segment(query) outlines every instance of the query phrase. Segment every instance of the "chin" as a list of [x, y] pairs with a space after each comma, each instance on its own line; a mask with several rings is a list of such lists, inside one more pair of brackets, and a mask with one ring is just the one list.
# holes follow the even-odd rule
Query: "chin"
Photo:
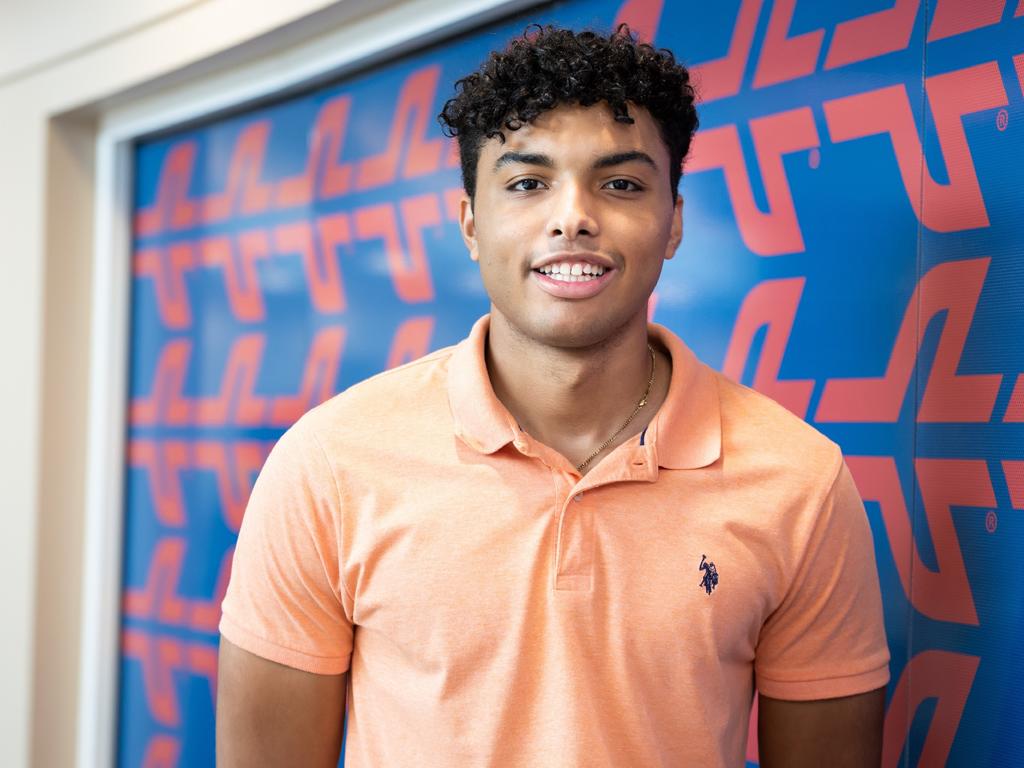
[[584, 316], [557, 317], [557, 313], [543, 321], [539, 321], [536, 315], [522, 322], [510, 319], [515, 328], [522, 334], [533, 341], [552, 347], [578, 349], [600, 345], [616, 334], [625, 324], [624, 320], [617, 321], [606, 315], [596, 318], [588, 318]]

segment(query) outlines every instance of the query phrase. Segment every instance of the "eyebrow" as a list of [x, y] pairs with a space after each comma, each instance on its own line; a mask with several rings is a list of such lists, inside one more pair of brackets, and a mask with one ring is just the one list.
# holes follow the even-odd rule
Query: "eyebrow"
[[[658, 167], [654, 160], [645, 152], [633, 150], [602, 156], [595, 161], [592, 167], [596, 170], [604, 169], [633, 162], [640, 162], [648, 165], [657, 171]], [[501, 167], [517, 163], [548, 168], [555, 168], [555, 163], [551, 157], [543, 154], [509, 151], [502, 154], [493, 165], [496, 173]]]
[[657, 171], [658, 167], [654, 160], [646, 153], [641, 151], [628, 151], [600, 157], [594, 164], [594, 169], [603, 169], [632, 162], [643, 162]]
[[498, 171], [502, 166], [519, 163], [520, 164], [540, 166], [547, 168], [554, 168], [554, 161], [548, 156], [543, 154], [527, 153], [509, 151], [502, 154], [497, 160], [494, 165], [494, 171]]

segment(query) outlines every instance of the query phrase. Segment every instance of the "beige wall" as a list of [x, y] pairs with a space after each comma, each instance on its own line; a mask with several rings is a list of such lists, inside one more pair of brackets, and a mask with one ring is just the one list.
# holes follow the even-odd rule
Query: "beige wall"
[[192, 86], [198, 81], [294, 47], [361, 14], [397, 3], [360, 0], [291, 0], [287, 3], [243, 0], [0, 0], [0, 346], [4, 369], [0, 379], [0, 480], [3, 484], [2, 532], [0, 536], [0, 604], [5, 625], [0, 635], [0, 766], [75, 766], [83, 553], [91, 296], [95, 132], [104, 112]]
[[184, 10], [210, 0], [105, 0], [95, 3], [72, 0], [0, 0], [0, 83], [26, 76], [31, 72], [80, 55], [89, 48], [108, 45], [117, 37], [129, 35], [146, 25], [156, 23]]

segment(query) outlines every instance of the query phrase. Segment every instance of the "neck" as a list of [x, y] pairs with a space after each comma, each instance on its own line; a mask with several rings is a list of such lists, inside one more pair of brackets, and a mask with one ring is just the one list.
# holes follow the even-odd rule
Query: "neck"
[[[575, 466], [584, 460], [613, 434], [633, 412], [650, 379], [651, 363], [645, 314], [641, 314], [597, 345], [581, 348], [553, 347], [524, 336], [492, 307], [486, 358], [489, 376], [495, 393], [526, 433], [562, 454]], [[617, 446], [642, 431], [667, 394], [670, 372], [669, 357], [656, 349], [655, 380], [644, 407], [615, 440], [590, 463], [589, 470]]]

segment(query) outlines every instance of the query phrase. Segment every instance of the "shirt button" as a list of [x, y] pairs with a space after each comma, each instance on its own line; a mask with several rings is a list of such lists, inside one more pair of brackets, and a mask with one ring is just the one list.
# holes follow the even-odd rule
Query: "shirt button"
[[583, 496], [582, 492], [576, 494], [573, 498], [574, 501], [578, 502], [582, 501]]

